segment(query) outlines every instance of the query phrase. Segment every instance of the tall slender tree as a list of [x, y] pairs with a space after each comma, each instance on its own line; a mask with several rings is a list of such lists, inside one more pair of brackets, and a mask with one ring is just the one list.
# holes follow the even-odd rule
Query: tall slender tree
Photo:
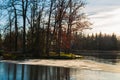
[[23, 53], [27, 52], [26, 51], [26, 18], [28, 6], [28, 0], [22, 0], [22, 12], [23, 24]]
[[15, 51], [19, 50], [18, 49], [18, 45], [17, 47], [18, 41], [18, 28], [17, 21], [18, 23], [17, 19], [18, 21], [17, 16], [17, 10], [15, 4], [15, 0], [12, 0], [12, 4], [14, 12], [14, 16], [15, 20], [14, 19], [15, 25]]
[[50, 43], [50, 34], [51, 34], [50, 30], [51, 18], [53, 10], [53, 5], [55, 2], [55, 0], [50, 0], [50, 5], [49, 9], [50, 7], [49, 11], [49, 15], [47, 28], [46, 39], [46, 54], [49, 56]]

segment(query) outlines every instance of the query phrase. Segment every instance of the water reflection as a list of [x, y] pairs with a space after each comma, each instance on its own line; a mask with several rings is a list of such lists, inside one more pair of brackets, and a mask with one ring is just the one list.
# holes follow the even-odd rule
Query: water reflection
[[52, 67], [42, 66], [38, 66], [22, 65], [18, 64], [17, 66], [16, 64], [2, 63], [1, 61], [0, 66], [0, 80], [70, 80], [70, 69], [68, 68]]
[[96, 70], [91, 70], [75, 69], [65, 68], [59, 67], [55, 67], [39, 66], [35, 66], [25, 65], [17, 64], [19, 65], [14, 64], [6, 63], [1, 62], [0, 65], [0, 80], [119, 80], [120, 78], [120, 73], [115, 73]]

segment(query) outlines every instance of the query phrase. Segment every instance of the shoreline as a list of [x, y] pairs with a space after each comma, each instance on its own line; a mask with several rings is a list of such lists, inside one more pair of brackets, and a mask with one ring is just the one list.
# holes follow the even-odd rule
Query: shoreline
[[120, 64], [113, 65], [111, 64], [100, 63], [95, 61], [89, 60], [76, 60], [78, 59], [74, 60], [60, 60], [46, 59], [30, 59], [28, 60], [21, 61], [9, 60], [0, 60], [0, 62], [4, 62], [18, 64], [34, 65], [36, 65], [49, 66], [62, 67], [71, 68], [82, 69], [95, 70], [100, 71], [115, 72], [120, 73]]

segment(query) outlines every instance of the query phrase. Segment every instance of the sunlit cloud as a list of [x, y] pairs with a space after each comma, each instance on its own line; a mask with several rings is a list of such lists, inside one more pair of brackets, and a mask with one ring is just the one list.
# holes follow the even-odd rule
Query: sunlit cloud
[[[94, 2], [95, 5], [92, 6], [93, 5], [89, 5], [89, 10], [90, 8], [92, 9], [88, 11], [88, 16], [90, 20], [93, 24], [91, 27], [94, 29], [90, 30], [87, 30], [84, 32], [92, 34], [90, 33], [101, 33], [99, 32], [110, 34], [114, 33], [118, 35], [120, 35], [120, 8], [119, 4], [120, 6], [120, 1], [118, 1], [118, 3], [114, 1], [115, 2], [111, 2], [114, 0], [111, 0], [110, 2], [106, 2], [110, 0], [104, 0], [104, 2], [103, 4], [103, 0], [101, 0], [101, 3], [96, 3], [98, 1], [92, 0], [90, 1], [95, 1], [95, 4]], [[96, 9], [93, 9], [93, 7], [94, 7], [96, 6]], [[100, 4], [98, 5], [96, 5], [96, 4]], [[99, 0], [98, 2], [100, 2]]]

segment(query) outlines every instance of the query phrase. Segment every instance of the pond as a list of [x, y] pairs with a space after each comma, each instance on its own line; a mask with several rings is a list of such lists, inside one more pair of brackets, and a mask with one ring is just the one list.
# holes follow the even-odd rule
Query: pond
[[107, 72], [98, 70], [80, 69], [72, 68], [59, 67], [45, 66], [40, 66], [20, 64], [16, 64], [4, 62], [0, 62], [0, 80], [119, 80], [120, 78], [120, 73], [111, 72]]
[[70, 80], [70, 69], [68, 68], [55, 67], [43, 66], [34, 66], [30, 65], [16, 64], [5, 63], [1, 62], [0, 65], [0, 80]]

